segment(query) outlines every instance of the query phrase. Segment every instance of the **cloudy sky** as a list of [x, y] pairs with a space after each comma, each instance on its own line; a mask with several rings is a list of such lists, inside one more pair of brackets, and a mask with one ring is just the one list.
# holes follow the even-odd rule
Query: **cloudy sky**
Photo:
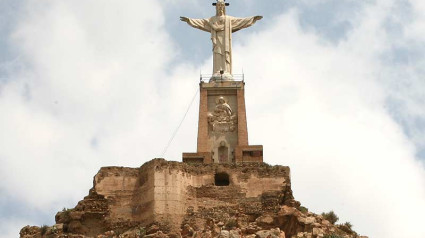
[[[196, 18], [209, 17], [215, 13], [210, 1], [198, 0], [119, 0], [0, 0], [0, 233], [2, 237], [17, 237], [20, 228], [26, 225], [54, 225], [54, 215], [64, 207], [71, 208], [88, 193], [93, 177], [101, 166], [139, 166], [153, 158], [160, 157], [180, 161], [182, 152], [196, 151], [199, 72], [210, 73], [212, 67], [209, 34], [189, 27], [177, 18], [182, 15]], [[252, 27], [236, 33], [233, 39], [235, 73], [245, 72], [249, 139], [251, 144], [263, 144], [266, 163], [291, 166], [294, 196], [313, 212], [335, 210], [342, 222], [349, 221], [359, 233], [375, 238], [424, 238], [423, 220], [425, 205], [425, 2], [421, 0], [269, 0], [265, 1], [232, 0], [228, 15], [241, 16], [263, 15], [264, 19]], [[173, 141], [163, 156], [164, 148], [183, 117], [194, 96], [195, 100]]]

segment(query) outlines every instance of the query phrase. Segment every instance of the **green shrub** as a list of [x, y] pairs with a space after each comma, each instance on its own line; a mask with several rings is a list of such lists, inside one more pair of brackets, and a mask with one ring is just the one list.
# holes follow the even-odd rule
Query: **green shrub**
[[146, 231], [145, 227], [139, 227], [137, 231], [136, 230], [136, 235], [139, 237], [144, 237], [146, 235]]
[[346, 222], [342, 225], [350, 229], [351, 230], [353, 226], [350, 222]]
[[65, 208], [65, 206], [62, 210], [62, 212], [70, 212], [74, 210], [73, 208]]
[[322, 238], [342, 238], [344, 237], [334, 234], [327, 234], [329, 235], [324, 235], [324, 237]]
[[325, 219], [329, 221], [330, 223], [335, 224], [339, 219], [339, 217], [332, 211], [331, 211], [327, 213], [323, 213], [321, 214], [324, 218]]
[[341, 224], [337, 226], [340, 229], [345, 232], [349, 234], [351, 234], [355, 233], [352, 229], [353, 225], [349, 222], [345, 222], [344, 224]]
[[305, 206], [301, 206], [297, 208], [297, 209], [303, 213], [308, 213], [308, 208], [304, 207]]
[[236, 219], [235, 218], [231, 218], [229, 219], [228, 219], [225, 225], [226, 228], [230, 229], [238, 227], [238, 223]]
[[63, 216], [64, 220], [65, 224], [66, 223], [70, 222], [71, 218], [70, 213], [74, 210], [72, 209], [63, 208], [62, 211]]
[[56, 234], [58, 231], [57, 227], [55, 226], [57, 225], [53, 225], [51, 229], [52, 233]]
[[48, 229], [48, 226], [46, 225], [42, 225], [40, 228], [41, 236], [45, 235]]

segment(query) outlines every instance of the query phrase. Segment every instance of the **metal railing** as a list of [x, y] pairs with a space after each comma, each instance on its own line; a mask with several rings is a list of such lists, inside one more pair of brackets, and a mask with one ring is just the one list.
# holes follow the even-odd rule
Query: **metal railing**
[[[200, 74], [200, 82], [209, 82], [213, 75], [211, 74]], [[243, 73], [241, 74], [235, 74], [231, 75], [233, 76], [233, 81], [244, 81], [244, 75]]]

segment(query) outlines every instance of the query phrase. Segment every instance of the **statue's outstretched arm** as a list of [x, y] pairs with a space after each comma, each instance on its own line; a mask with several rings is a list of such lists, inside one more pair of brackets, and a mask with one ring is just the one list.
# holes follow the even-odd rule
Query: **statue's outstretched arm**
[[194, 19], [186, 17], [181, 16], [180, 19], [180, 20], [185, 22], [189, 24], [189, 25], [193, 27], [207, 32], [211, 32], [211, 27], [208, 19]]
[[264, 17], [260, 16], [252, 16], [254, 17], [239, 18], [233, 17], [232, 20], [232, 32], [235, 32], [248, 27], [252, 26], [257, 21], [262, 19]]

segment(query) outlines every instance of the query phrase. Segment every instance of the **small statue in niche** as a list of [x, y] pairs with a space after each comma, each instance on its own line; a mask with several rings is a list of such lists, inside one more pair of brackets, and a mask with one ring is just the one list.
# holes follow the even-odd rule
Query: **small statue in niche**
[[235, 131], [236, 127], [235, 126], [237, 123], [237, 119], [236, 115], [233, 115], [233, 112], [231, 108], [227, 102], [226, 98], [225, 98], [221, 96], [216, 99], [216, 105], [214, 111], [208, 115], [208, 119], [209, 123], [212, 127], [212, 131], [217, 132], [231, 132]]
[[230, 106], [229, 106], [224, 98], [225, 97], [219, 97], [217, 100], [217, 104], [215, 109], [214, 112], [216, 116], [217, 114], [218, 120], [219, 121], [230, 121], [230, 118], [232, 114], [232, 110]]

